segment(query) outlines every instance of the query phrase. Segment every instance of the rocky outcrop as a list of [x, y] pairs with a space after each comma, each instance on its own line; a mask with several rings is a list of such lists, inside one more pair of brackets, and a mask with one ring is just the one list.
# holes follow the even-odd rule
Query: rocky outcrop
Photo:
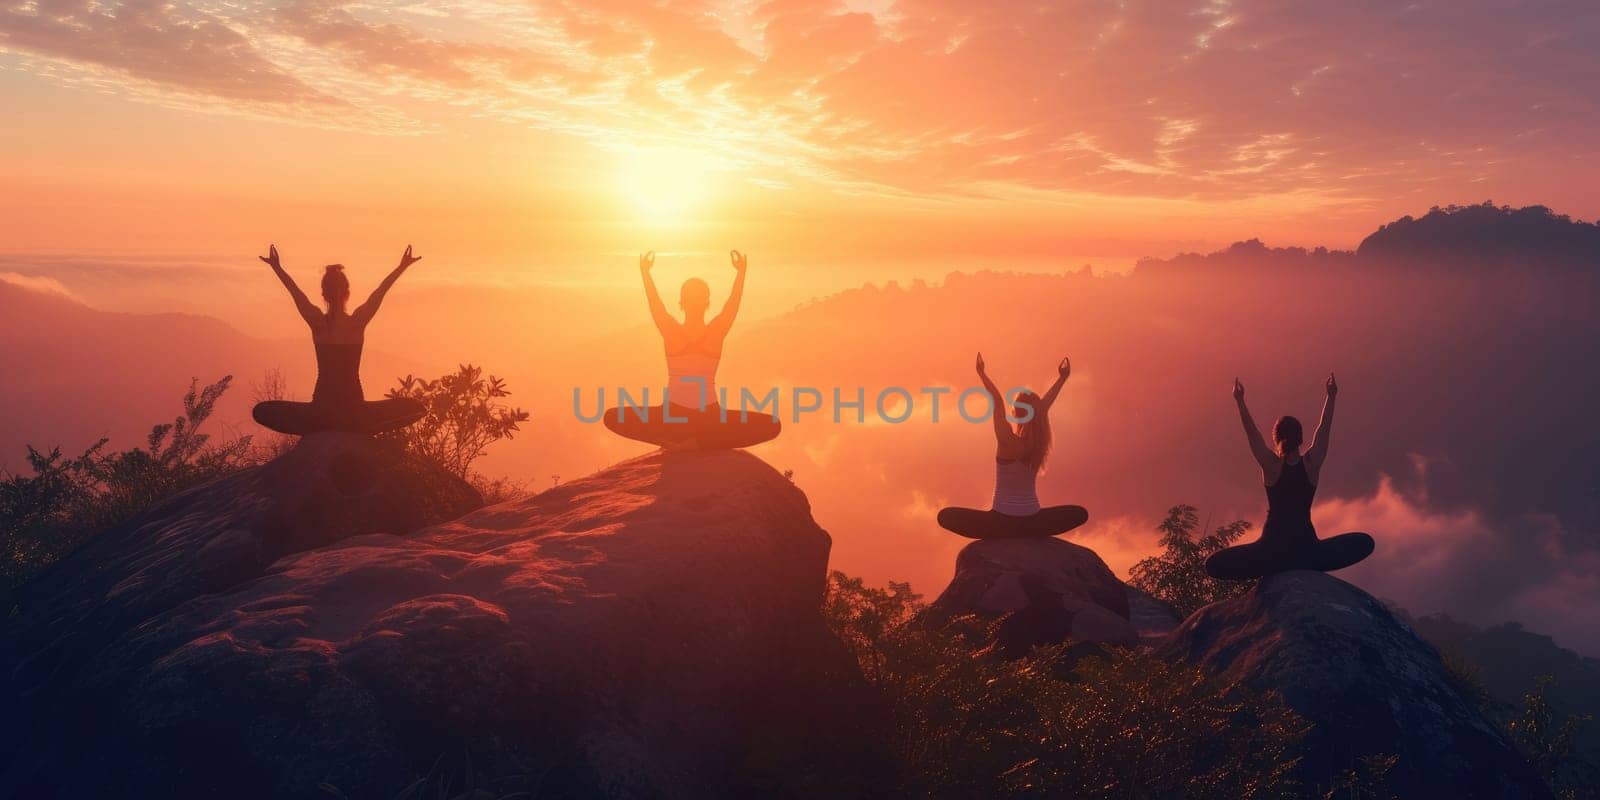
[[399, 446], [352, 434], [326, 433], [304, 438], [278, 459], [173, 496], [126, 524], [95, 537], [14, 594], [18, 617], [0, 628], [12, 651], [0, 657], [24, 691], [32, 691], [33, 682], [75, 669], [93, 650], [137, 625], [192, 598], [227, 589], [258, 576], [282, 556], [373, 532], [403, 534], [465, 514], [483, 504], [477, 492], [462, 480], [403, 453]]
[[[763, 794], [787, 782], [842, 780], [873, 751], [839, 724], [860, 728], [871, 706], [853, 662], [826, 630], [820, 617], [830, 539], [812, 520], [804, 494], [765, 464], [743, 452], [690, 452], [643, 457], [524, 500], [505, 502], [405, 536], [398, 531], [357, 536], [285, 556], [257, 576], [207, 579], [212, 590], [177, 603], [128, 603], [152, 612], [135, 626], [117, 631], [64, 673], [30, 674], [19, 705], [42, 735], [13, 743], [5, 786], [15, 796], [121, 796], [120, 786], [157, 786], [168, 796], [325, 797], [324, 782], [354, 797], [391, 797], [439, 758], [469, 753], [479, 773], [528, 776], [542, 796], [674, 797]], [[242, 485], [216, 485], [170, 502], [159, 526], [147, 520], [141, 537], [195, 540], [164, 562], [163, 572], [190, 570], [235, 529], [216, 518], [239, 505]], [[168, 582], [152, 578], [119, 587], [132, 596], [162, 590]], [[131, 565], [112, 561], [105, 570], [128, 572]], [[26, 698], [54, 697], [49, 709]]]
[[1004, 652], [1021, 655], [1033, 646], [1066, 641], [1135, 644], [1139, 637], [1131, 623], [1128, 589], [1092, 550], [1054, 537], [1038, 539], [985, 539], [968, 544], [958, 555], [954, 579], [929, 608], [934, 620], [969, 614], [1000, 620], [994, 633]]
[[1170, 633], [1182, 623], [1182, 619], [1168, 603], [1134, 586], [1126, 586], [1126, 592], [1128, 601], [1130, 622], [1136, 633], [1144, 640], [1149, 641], [1163, 637]]
[[1288, 705], [1313, 725], [1300, 750], [1300, 779], [1308, 789], [1333, 786], [1339, 774], [1369, 754], [1398, 756], [1386, 788], [1401, 797], [1506, 798], [1546, 798], [1550, 793], [1497, 728], [1455, 686], [1435, 650], [1377, 600], [1353, 586], [1320, 572], [1294, 571], [1269, 577], [1244, 596], [1207, 606], [1186, 620], [1161, 646], [1162, 654], [1201, 665], [1225, 680], [1280, 693]]

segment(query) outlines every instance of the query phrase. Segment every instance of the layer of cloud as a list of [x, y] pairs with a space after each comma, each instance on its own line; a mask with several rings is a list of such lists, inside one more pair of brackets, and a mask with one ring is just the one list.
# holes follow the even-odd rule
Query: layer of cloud
[[1600, 620], [1592, 613], [1600, 604], [1600, 550], [1550, 515], [1530, 515], [1501, 519], [1471, 507], [1431, 508], [1426, 496], [1402, 491], [1386, 478], [1374, 493], [1365, 497], [1332, 500], [1319, 505], [1316, 513], [1321, 536], [1356, 529], [1380, 532], [1376, 556], [1341, 575], [1415, 613], [1444, 612], [1484, 624], [1515, 620], [1589, 654], [1600, 648]]
[[6, 0], [0, 3], [0, 49], [38, 58], [32, 67], [40, 71], [70, 70], [69, 76], [140, 90], [154, 88], [185, 98], [212, 98], [236, 102], [249, 108], [345, 105], [288, 73], [221, 17], [185, 5], [157, 0], [139, 0], [109, 5], [78, 0]]
[[0, 282], [43, 294], [54, 295], [73, 300], [79, 302], [79, 298], [60, 281], [52, 277], [37, 275], [28, 275], [6, 271], [0, 271]]
[[1531, 157], [1560, 167], [1592, 150], [1587, 134], [1600, 115], [1594, 90], [1600, 67], [1585, 44], [1600, 36], [1600, 6], [1548, 2], [1511, 8], [1493, 2], [1327, 3], [1232, 0], [1037, 3], [924, 0], [872, 3], [817, 0], [634, 2], [456, 0], [439, 6], [299, 0], [286, 6], [140, 0], [118, 4], [6, 0], [0, 4], [0, 49], [26, 55], [35, 70], [164, 91], [183, 105], [201, 97], [259, 112], [264, 105], [296, 109], [304, 122], [371, 114], [398, 129], [427, 127], [396, 115], [393, 103], [434, 103], [574, 133], [613, 146], [632, 140], [691, 142], [735, 160], [785, 169], [797, 176], [888, 192], [1001, 194], [1027, 189], [1151, 197], [1274, 196], [1309, 192], [1350, 197], [1475, 185], [1512, 172]]

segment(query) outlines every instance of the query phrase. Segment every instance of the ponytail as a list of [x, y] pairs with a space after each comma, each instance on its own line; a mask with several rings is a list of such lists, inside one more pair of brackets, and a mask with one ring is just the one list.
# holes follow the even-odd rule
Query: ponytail
[[1291, 453], [1298, 452], [1303, 443], [1303, 429], [1299, 420], [1292, 416], [1283, 416], [1278, 419], [1272, 428], [1272, 435], [1280, 457], [1285, 457]]

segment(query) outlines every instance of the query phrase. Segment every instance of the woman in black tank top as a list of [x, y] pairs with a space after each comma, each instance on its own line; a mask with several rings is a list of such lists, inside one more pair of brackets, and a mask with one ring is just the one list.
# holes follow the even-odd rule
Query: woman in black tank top
[[1280, 418], [1273, 427], [1274, 446], [1269, 448], [1253, 420], [1244, 401], [1244, 386], [1236, 379], [1234, 394], [1247, 439], [1262, 471], [1269, 506], [1267, 518], [1258, 541], [1223, 549], [1209, 557], [1205, 568], [1212, 577], [1231, 580], [1247, 580], [1295, 569], [1333, 571], [1360, 562], [1374, 551], [1374, 540], [1367, 533], [1345, 533], [1326, 539], [1318, 539], [1310, 514], [1320, 470], [1326, 458], [1338, 386], [1331, 373], [1326, 384], [1327, 398], [1311, 446], [1300, 453], [1303, 436], [1301, 423], [1291, 415]]
[[292, 297], [302, 317], [311, 328], [318, 370], [311, 403], [274, 400], [258, 403], [253, 410], [253, 418], [264, 427], [287, 434], [304, 435], [321, 431], [340, 431], [373, 434], [404, 427], [420, 419], [426, 412], [420, 402], [407, 398], [365, 401], [359, 375], [365, 327], [375, 315], [388, 291], [409, 266], [419, 260], [408, 245], [399, 265], [355, 312], [346, 312], [350, 291], [342, 265], [328, 265], [322, 280], [322, 293], [328, 308], [315, 307], [282, 267], [274, 245], [261, 260], [271, 266]]

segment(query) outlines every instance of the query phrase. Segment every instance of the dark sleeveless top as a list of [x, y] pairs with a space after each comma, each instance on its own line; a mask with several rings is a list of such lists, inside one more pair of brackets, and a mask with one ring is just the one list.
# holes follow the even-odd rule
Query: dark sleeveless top
[[313, 394], [313, 403], [346, 406], [361, 404], [364, 398], [359, 378], [360, 359], [363, 345], [359, 343], [316, 343], [315, 347], [318, 370], [318, 375]]
[[1265, 487], [1269, 505], [1267, 517], [1262, 536], [1283, 535], [1293, 537], [1308, 536], [1315, 538], [1315, 531], [1311, 521], [1310, 511], [1316, 488], [1309, 478], [1303, 458], [1295, 464], [1285, 463], [1277, 481], [1271, 485]]

